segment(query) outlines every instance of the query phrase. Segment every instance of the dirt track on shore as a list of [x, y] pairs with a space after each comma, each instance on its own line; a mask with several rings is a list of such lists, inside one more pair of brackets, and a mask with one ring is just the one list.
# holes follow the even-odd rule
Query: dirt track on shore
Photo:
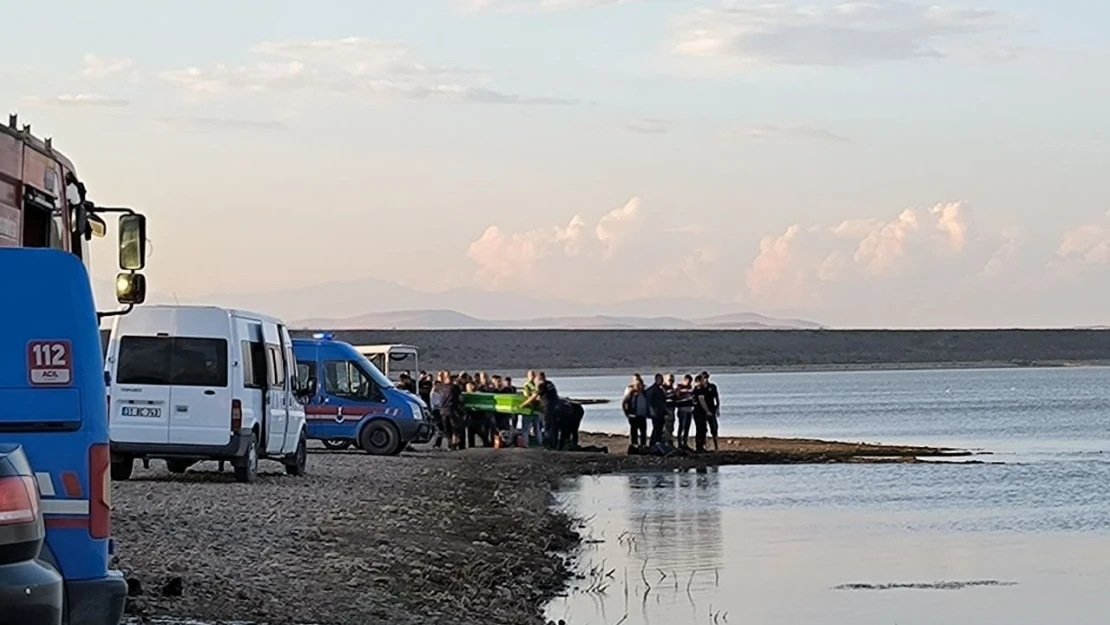
[[[552, 491], [562, 477], [580, 474], [727, 464], [808, 462], [847, 462], [946, 455], [946, 450], [767, 439], [730, 439], [720, 453], [681, 458], [659, 458], [622, 455], [622, 436], [586, 434], [582, 443], [609, 445], [611, 454], [478, 449], [460, 453], [419, 451], [392, 458], [374, 458], [358, 452], [312, 453], [307, 478], [294, 478], [280, 474], [280, 464], [262, 463], [263, 477], [255, 484], [235, 484], [230, 473], [216, 474], [214, 464], [199, 465], [184, 475], [170, 475], [158, 461], [148, 470], [137, 470], [132, 481], [114, 483], [114, 535], [119, 545], [118, 565], [143, 592], [129, 601], [128, 613], [135, 617], [174, 616], [214, 621], [233, 620], [278, 624], [315, 623], [322, 625], [543, 623], [542, 608], [572, 576], [568, 554], [579, 542], [575, 519], [551, 507]], [[181, 596], [163, 596], [163, 586], [180, 582]]]

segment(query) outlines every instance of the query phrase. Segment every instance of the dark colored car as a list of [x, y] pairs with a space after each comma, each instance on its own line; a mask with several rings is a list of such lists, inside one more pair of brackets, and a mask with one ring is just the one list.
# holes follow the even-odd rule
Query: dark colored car
[[57, 571], [39, 560], [45, 537], [45, 529], [35, 476], [20, 445], [0, 443], [0, 625], [61, 625], [63, 605], [63, 579]]

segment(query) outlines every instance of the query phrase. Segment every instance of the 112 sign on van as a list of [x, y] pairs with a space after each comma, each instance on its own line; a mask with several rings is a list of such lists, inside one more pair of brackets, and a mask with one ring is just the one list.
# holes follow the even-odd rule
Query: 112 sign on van
[[60, 340], [53, 341], [31, 341], [28, 345], [28, 370], [30, 385], [35, 386], [54, 386], [69, 385], [72, 380], [72, 347], [70, 341]]

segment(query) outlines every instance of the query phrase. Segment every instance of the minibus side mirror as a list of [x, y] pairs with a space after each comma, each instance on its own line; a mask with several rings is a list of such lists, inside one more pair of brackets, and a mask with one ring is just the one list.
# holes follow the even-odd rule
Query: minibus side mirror
[[119, 231], [119, 268], [128, 271], [137, 271], [145, 268], [146, 252], [146, 221], [145, 216], [135, 213], [120, 215], [118, 227]]

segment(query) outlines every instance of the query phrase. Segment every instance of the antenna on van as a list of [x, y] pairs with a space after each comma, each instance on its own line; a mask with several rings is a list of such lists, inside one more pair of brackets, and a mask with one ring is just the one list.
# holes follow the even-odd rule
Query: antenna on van
[[174, 299], [175, 305], [180, 305], [175, 291], [172, 294]]

